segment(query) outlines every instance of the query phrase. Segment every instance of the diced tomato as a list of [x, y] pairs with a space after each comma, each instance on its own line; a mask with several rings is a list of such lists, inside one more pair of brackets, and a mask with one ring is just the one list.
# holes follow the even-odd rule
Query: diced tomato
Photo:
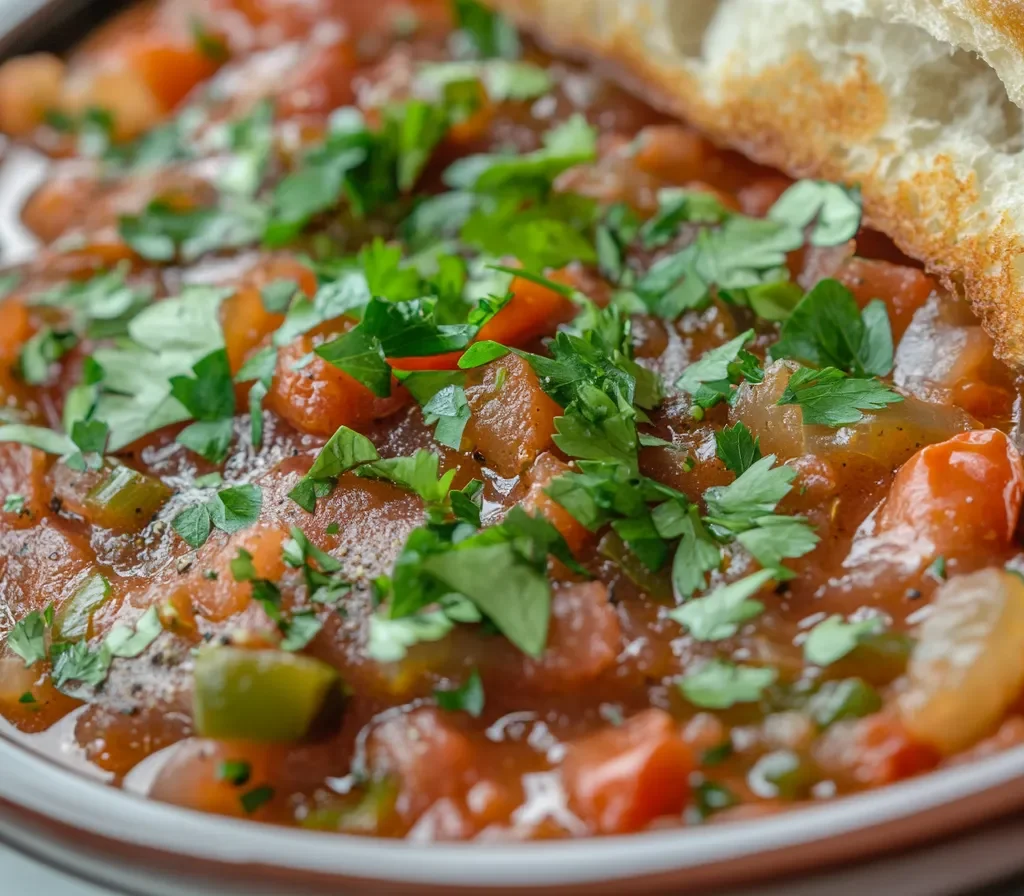
[[32, 733], [44, 731], [73, 709], [79, 706], [80, 702], [61, 693], [54, 686], [48, 663], [36, 663], [28, 668], [20, 657], [12, 655], [0, 657], [0, 709], [5, 719], [23, 732]]
[[[225, 545], [212, 540], [203, 547], [187, 575], [176, 580], [177, 587], [171, 588], [161, 584], [157, 597], [169, 599], [180, 591], [203, 617], [213, 621], [226, 619], [245, 610], [251, 603], [252, 585], [248, 582], [237, 582], [231, 570], [231, 561], [237, 557], [240, 548], [252, 554], [254, 568], [259, 579], [278, 580], [285, 570], [281, 547], [287, 536], [287, 530], [271, 524], [264, 524], [242, 530]], [[209, 569], [216, 573], [216, 578], [210, 577]]]
[[885, 711], [859, 720], [853, 729], [852, 740], [847, 756], [853, 764], [852, 771], [860, 782], [873, 786], [889, 784], [915, 775], [933, 768], [939, 760], [939, 754], [931, 746], [917, 742], [913, 739], [896, 716]]
[[400, 789], [396, 810], [408, 819], [415, 819], [438, 800], [465, 793], [472, 782], [470, 778], [476, 758], [474, 746], [440, 711], [432, 708], [422, 708], [409, 714], [388, 719], [373, 730], [367, 744], [368, 765], [374, 777], [393, 775], [399, 780]]
[[[154, 799], [199, 811], [238, 817], [253, 817], [243, 806], [241, 797], [255, 788], [266, 785], [274, 779], [285, 751], [280, 745], [243, 742], [229, 742], [192, 738], [175, 747], [171, 758], [161, 768], [150, 788], [148, 796]], [[260, 818], [259, 808], [255, 817]]]
[[[491, 340], [512, 346], [520, 346], [532, 339], [553, 333], [558, 324], [566, 322], [574, 316], [574, 306], [570, 300], [554, 290], [517, 276], [513, 281], [510, 288], [513, 296], [509, 303], [482, 328], [478, 337], [480, 341]], [[551, 281], [573, 285], [572, 274], [562, 269], [549, 275]]]
[[0, 364], [9, 365], [15, 362], [19, 356], [22, 345], [32, 336], [32, 327], [28, 310], [23, 303], [12, 298], [0, 303]]
[[306, 48], [303, 60], [290, 75], [275, 105], [276, 112], [282, 119], [300, 115], [326, 115], [335, 109], [353, 103], [352, 76], [358, 61], [355, 46], [346, 39], [325, 45], [312, 44]]
[[516, 476], [540, 454], [552, 447], [552, 437], [555, 431], [554, 419], [561, 414], [561, 409], [542, 389], [538, 379], [528, 362], [511, 353], [473, 372], [476, 382], [465, 390], [472, 414], [465, 430], [465, 436], [489, 466], [505, 477]]
[[530, 488], [522, 502], [523, 508], [532, 515], [541, 515], [556, 528], [574, 552], [579, 551], [589, 537], [589, 531], [563, 507], [544, 492], [553, 480], [570, 471], [569, 466], [550, 453], [543, 453], [536, 459], [527, 476]]
[[43, 121], [46, 112], [59, 106], [65, 71], [64, 63], [50, 54], [40, 53], [7, 60], [0, 68], [0, 131], [15, 137], [27, 138]]
[[464, 352], [457, 351], [437, 355], [420, 357], [411, 357], [388, 359], [388, 363], [394, 368], [403, 371], [453, 371], [458, 369], [458, 363]]
[[551, 619], [546, 649], [538, 659], [524, 658], [524, 677], [544, 690], [569, 690], [591, 681], [613, 666], [622, 646], [622, 631], [615, 609], [609, 601], [607, 588], [602, 582], [565, 583], [554, 589]]
[[391, 397], [379, 398], [357, 380], [315, 355], [309, 358], [317, 344], [315, 332], [300, 337], [279, 351], [275, 376], [267, 398], [267, 406], [302, 432], [329, 437], [342, 425], [358, 428], [391, 415], [404, 406], [408, 399], [408, 393], [393, 383]]
[[888, 262], [854, 257], [849, 260], [836, 274], [837, 279], [850, 289], [859, 305], [864, 306], [872, 299], [879, 298], [885, 302], [889, 310], [894, 339], [898, 341], [909, 325], [914, 314], [937, 288], [935, 281], [921, 270]]
[[997, 430], [980, 430], [957, 435], [943, 442], [925, 447], [912, 457], [898, 472], [879, 517], [878, 526], [882, 532], [905, 528], [912, 532], [915, 540], [928, 539], [935, 554], [960, 553], [1008, 544], [1016, 526], [1024, 493], [1024, 471], [1020, 455], [1006, 435]]
[[685, 126], [676, 124], [646, 126], [637, 136], [634, 160], [636, 168], [670, 183], [679, 184], [701, 179], [704, 175], [708, 160], [715, 154], [715, 150], [708, 140], [695, 131]]
[[569, 745], [562, 767], [562, 775], [571, 809], [596, 833], [617, 834], [641, 830], [662, 815], [678, 815], [686, 805], [690, 790], [688, 778], [695, 766], [691, 752], [670, 716], [662, 710], [649, 709], [631, 718], [621, 726], [609, 728]]
[[139, 76], [157, 98], [165, 111], [172, 111], [198, 85], [213, 75], [219, 64], [202, 52], [195, 42], [188, 44], [171, 43], [165, 38], [148, 35], [132, 42], [121, 49], [124, 65]]
[[0, 521], [13, 528], [23, 529], [37, 525], [47, 511], [51, 493], [45, 479], [49, 462], [45, 452], [15, 443], [0, 443], [0, 503], [6, 496], [19, 495], [24, 498], [23, 506], [15, 511], [0, 511]]
[[247, 359], [269, 334], [275, 331], [284, 322], [284, 315], [267, 311], [259, 290], [253, 287], [243, 287], [225, 300], [221, 306], [220, 311], [226, 349], [232, 374], [237, 374]]
[[953, 390], [952, 401], [981, 421], [1009, 419], [1015, 397], [1006, 388], [979, 381], [966, 381], [958, 384]]
[[747, 215], [757, 217], [765, 216], [771, 207], [792, 183], [790, 179], [780, 176], [762, 177], [738, 190], [737, 196], [742, 212]]
[[[126, 774], [141, 761], [188, 736], [191, 723], [188, 711], [187, 693], [174, 682], [169, 682], [165, 679], [151, 679], [154, 684], [159, 681], [159, 699], [145, 695], [138, 699], [130, 709], [124, 704], [96, 703], [87, 706], [77, 720], [75, 727], [75, 739], [82, 748], [86, 759], [97, 767], [119, 776]], [[108, 681], [107, 688], [109, 693], [114, 682]]]

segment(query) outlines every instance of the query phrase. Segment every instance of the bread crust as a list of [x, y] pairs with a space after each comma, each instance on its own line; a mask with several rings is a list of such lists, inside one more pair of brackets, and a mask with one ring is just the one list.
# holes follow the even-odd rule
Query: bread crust
[[1024, 98], [1024, 6], [1005, 0], [669, 0], [487, 0], [543, 42], [563, 52], [587, 54], [606, 63], [648, 101], [695, 124], [716, 141], [796, 177], [815, 177], [861, 185], [868, 221], [970, 302], [995, 342], [997, 356], [1024, 367], [1024, 118], [1017, 103]]

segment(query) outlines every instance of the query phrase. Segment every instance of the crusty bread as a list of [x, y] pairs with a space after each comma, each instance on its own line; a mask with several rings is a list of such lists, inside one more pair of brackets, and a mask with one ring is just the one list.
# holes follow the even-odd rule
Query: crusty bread
[[612, 64], [652, 102], [689, 120], [718, 141], [795, 176], [813, 176], [862, 185], [869, 222], [890, 235], [906, 253], [921, 260], [949, 286], [966, 295], [996, 341], [999, 356], [1024, 366], [1024, 95], [1024, 3], [1019, 0], [488, 0], [541, 40], [561, 50], [586, 52]]

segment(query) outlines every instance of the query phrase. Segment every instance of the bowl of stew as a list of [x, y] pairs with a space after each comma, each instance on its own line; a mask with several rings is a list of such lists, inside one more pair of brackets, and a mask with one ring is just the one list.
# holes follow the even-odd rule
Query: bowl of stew
[[720, 886], [852, 859], [953, 833], [1021, 806], [1024, 601], [1019, 376], [993, 357], [992, 341], [965, 305], [864, 221], [857, 186], [793, 180], [724, 150], [620, 88], [595, 67], [550, 56], [484, 6], [468, 0], [163, 3], [130, 6], [64, 54], [17, 55], [0, 66], [0, 120], [21, 256], [0, 273], [0, 753], [0, 836], [128, 890], [198, 893], [198, 887], [423, 887]]

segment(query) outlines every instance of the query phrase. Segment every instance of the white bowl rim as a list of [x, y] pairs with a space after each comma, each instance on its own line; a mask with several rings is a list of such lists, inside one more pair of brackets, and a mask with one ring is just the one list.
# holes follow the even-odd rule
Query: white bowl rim
[[281, 870], [409, 885], [465, 887], [556, 887], [614, 881], [682, 871], [796, 847], [812, 847], [817, 842], [895, 822], [996, 789], [1024, 775], [1024, 747], [870, 791], [786, 813], [727, 824], [657, 831], [625, 836], [507, 844], [433, 842], [429, 844], [308, 831], [204, 814], [148, 800], [90, 780], [0, 736], [0, 800], [59, 824], [126, 845], [231, 866], [257, 865]]

